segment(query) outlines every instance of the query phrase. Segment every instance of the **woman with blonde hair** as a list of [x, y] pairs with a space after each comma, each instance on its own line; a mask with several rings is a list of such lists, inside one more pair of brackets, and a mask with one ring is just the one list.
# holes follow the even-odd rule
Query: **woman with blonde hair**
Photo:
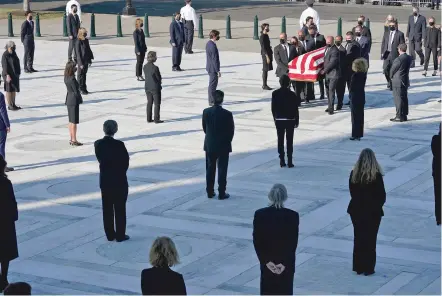
[[133, 36], [135, 48], [135, 52], [137, 61], [136, 66], [136, 76], [138, 81], [142, 81], [146, 80], [142, 77], [142, 69], [145, 56], [147, 49], [144, 32], [142, 28], [143, 28], [143, 22], [141, 18], [137, 18], [135, 22], [135, 31], [133, 32]]
[[367, 148], [361, 151], [359, 158], [354, 167], [350, 175], [349, 182], [349, 187], [351, 198], [347, 211], [350, 215], [354, 230], [353, 269], [358, 274], [370, 275], [375, 273], [376, 255], [376, 241], [381, 219], [384, 213], [382, 208], [386, 200], [386, 194], [383, 179], [383, 172], [376, 158], [374, 153], [371, 149]]
[[352, 65], [352, 69], [354, 73], [351, 78], [349, 93], [349, 97], [351, 97], [350, 106], [351, 111], [352, 131], [352, 135], [349, 140], [356, 140], [360, 141], [363, 136], [364, 124], [364, 116], [365, 94], [365, 88], [367, 76], [368, 64], [367, 60], [363, 58], [359, 58], [354, 60]]
[[81, 94], [86, 95], [89, 93], [87, 89], [86, 81], [86, 77], [88, 70], [92, 63], [94, 57], [89, 44], [89, 40], [85, 37], [87, 37], [87, 31], [85, 28], [81, 27], [78, 32], [78, 39], [76, 43], [76, 50], [78, 66], [78, 70], [77, 75], [80, 88]]
[[394, 16], [390, 14], [386, 17], [386, 19], [384, 25], [384, 32], [388, 32], [390, 31], [389, 26], [390, 22], [394, 22], [395, 20]]
[[143, 295], [187, 295], [183, 276], [169, 268], [179, 263], [179, 257], [174, 242], [168, 237], [159, 237], [153, 242], [149, 256], [149, 261], [153, 268], [145, 269], [143, 270], [141, 276], [141, 287]]

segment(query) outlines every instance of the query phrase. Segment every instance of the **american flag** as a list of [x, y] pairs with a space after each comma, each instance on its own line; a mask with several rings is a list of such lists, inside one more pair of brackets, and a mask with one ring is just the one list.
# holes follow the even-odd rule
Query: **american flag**
[[310, 52], [309, 52], [297, 57], [289, 62], [288, 66], [289, 70], [289, 78], [296, 81], [315, 82], [318, 80], [319, 72], [323, 67], [325, 50], [325, 47], [323, 47]]

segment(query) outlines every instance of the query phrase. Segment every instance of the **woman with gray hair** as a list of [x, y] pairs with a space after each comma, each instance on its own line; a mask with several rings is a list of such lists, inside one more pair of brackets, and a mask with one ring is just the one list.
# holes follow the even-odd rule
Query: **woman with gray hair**
[[6, 98], [9, 110], [14, 111], [21, 109], [22, 108], [15, 104], [16, 93], [20, 91], [19, 81], [19, 77], [21, 73], [20, 65], [20, 61], [16, 53], [16, 44], [12, 41], [8, 41], [5, 47], [5, 51], [2, 56], [1, 62], [2, 68], [2, 74], [4, 81], [4, 89], [6, 93]]
[[260, 209], [255, 212], [253, 223], [253, 241], [256, 253], [260, 262], [261, 272], [260, 295], [293, 295], [293, 284], [295, 269], [295, 256], [298, 242], [299, 226], [299, 214], [295, 211], [284, 207], [284, 202], [288, 199], [287, 191], [284, 185], [280, 184], [275, 184], [270, 191], [268, 197], [270, 202], [268, 207]]
[[[147, 122], [164, 123], [160, 118], [161, 90], [162, 90], [162, 78], [158, 67], [154, 64], [157, 59], [157, 55], [155, 51], [149, 51], [147, 55], [147, 63], [143, 69], [145, 76], [145, 90], [147, 98], [147, 105], [146, 109], [147, 117]], [[152, 121], [152, 110], [153, 104], [155, 104], [154, 118]]]

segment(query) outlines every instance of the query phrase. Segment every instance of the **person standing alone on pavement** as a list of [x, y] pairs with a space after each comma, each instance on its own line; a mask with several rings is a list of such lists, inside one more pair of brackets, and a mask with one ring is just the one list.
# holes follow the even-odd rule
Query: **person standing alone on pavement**
[[184, 50], [186, 54], [193, 54], [192, 47], [193, 47], [193, 43], [194, 33], [195, 28], [198, 28], [198, 19], [195, 10], [191, 5], [192, 5], [192, 1], [190, 0], [185, 0], [186, 5], [185, 6], [181, 8], [180, 12], [184, 26], [185, 40]]
[[[0, 92], [0, 154], [5, 160], [5, 151], [7, 135], [10, 131], [10, 123], [8, 115], [8, 112], [6, 107], [4, 95]], [[13, 168], [9, 167], [5, 167], [5, 172], [9, 172], [14, 170]], [[1, 84], [1, 77], [0, 79], [0, 86]]]
[[139, 18], [137, 18], [135, 24], [135, 31], [133, 32], [133, 36], [135, 48], [136, 57], [137, 61], [136, 66], [136, 76], [138, 81], [144, 81], [144, 78], [142, 76], [142, 72], [144, 60], [147, 49], [144, 32], [142, 28], [143, 28], [143, 21]]
[[169, 29], [170, 35], [170, 43], [172, 46], [172, 65], [173, 63], [172, 71], [183, 71], [180, 67], [185, 39], [184, 30], [184, 25], [180, 22], [181, 16], [178, 12], [174, 14], [174, 19], [170, 25]]
[[432, 76], [436, 76], [438, 68], [438, 56], [441, 52], [441, 30], [435, 27], [435, 17], [430, 17], [428, 22], [429, 26], [426, 29], [424, 38], [425, 56], [424, 72], [422, 73], [423, 77], [427, 75], [428, 66], [430, 58], [430, 55], [433, 55], [433, 61], [434, 71]]
[[69, 39], [68, 56], [68, 61], [72, 61], [72, 53], [73, 55], [73, 59], [76, 64], [76, 58], [77, 60], [76, 46], [78, 31], [80, 27], [80, 21], [79, 17], [77, 13], [77, 7], [74, 3], [71, 7], [71, 11], [67, 17], [67, 27]]
[[206, 43], [206, 70], [209, 75], [208, 98], [209, 104], [211, 107], [214, 103], [214, 94], [217, 88], [218, 83], [218, 79], [221, 77], [220, 66], [219, 52], [216, 43], [219, 39], [220, 32], [216, 30], [212, 30], [209, 35], [210, 40]]
[[393, 61], [390, 72], [394, 101], [396, 108], [396, 116], [389, 120], [395, 122], [400, 122], [407, 121], [408, 109], [408, 89], [410, 85], [409, 78], [410, 65], [412, 64], [412, 58], [406, 53], [407, 49], [407, 45], [403, 43], [398, 46], [399, 52], [399, 56]]
[[24, 57], [23, 61], [24, 65], [24, 72], [27, 73], [38, 72], [33, 68], [34, 54], [35, 49], [34, 34], [34, 27], [33, 16], [31, 11], [26, 11], [26, 19], [23, 23], [21, 27], [21, 41], [24, 46]]

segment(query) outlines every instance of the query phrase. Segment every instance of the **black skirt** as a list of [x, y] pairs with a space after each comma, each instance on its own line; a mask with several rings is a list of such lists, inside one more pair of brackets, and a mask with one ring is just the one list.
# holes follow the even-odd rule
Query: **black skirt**
[[272, 61], [272, 57], [268, 57], [270, 58], [270, 62], [268, 65], [267, 60], [265, 55], [262, 55], [263, 68], [262, 71], [272, 71], [273, 69]]
[[67, 106], [68, 112], [69, 123], [78, 124], [79, 122], [79, 106], [78, 104], [76, 105], [69, 105]]
[[7, 92], [20, 92], [19, 79], [15, 79], [10, 81], [11, 82], [6, 82], [6, 78], [4, 81], [4, 91]]
[[11, 221], [1, 221], [0, 230], [0, 262], [11, 261], [15, 259], [19, 256], [18, 251], [17, 237], [16, 236], [15, 222]]

